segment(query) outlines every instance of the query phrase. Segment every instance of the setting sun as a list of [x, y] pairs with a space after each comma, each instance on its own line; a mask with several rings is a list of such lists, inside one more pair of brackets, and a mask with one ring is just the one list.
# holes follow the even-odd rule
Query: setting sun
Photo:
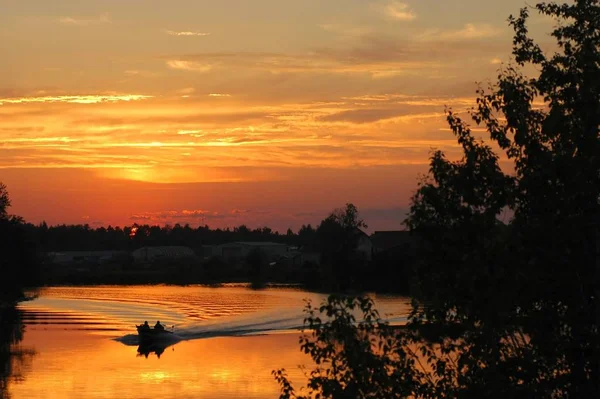
[[[8, 57], [0, 68], [0, 172], [14, 199], [14, 211], [32, 222], [82, 223], [85, 215], [96, 225], [130, 225], [132, 215], [199, 209], [226, 214], [239, 207], [263, 213], [260, 221], [241, 216], [210, 221], [214, 228], [246, 223], [271, 226], [281, 231], [309, 222], [316, 223], [341, 202], [357, 203], [374, 229], [399, 228], [419, 174], [426, 172], [430, 150], [441, 149], [456, 155], [455, 141], [445, 128], [444, 106], [463, 111], [474, 104], [476, 83], [493, 76], [504, 61], [511, 42], [504, 18], [521, 3], [513, 1], [484, 6], [473, 1], [436, 5], [385, 0], [337, 2], [234, 1], [227, 5], [215, 2], [182, 0], [166, 3], [154, 1], [143, 3], [65, 2], [54, 8], [43, 2], [12, 2], [3, 6], [0, 31]], [[38, 195], [51, 196], [60, 204], [67, 200], [53, 190], [77, 192], [81, 203], [71, 207], [47, 207], [35, 199]], [[110, 191], [115, 197], [110, 210], [95, 204]], [[372, 187], [368, 182], [386, 175], [385, 187]], [[547, 28], [549, 21], [538, 19], [533, 29]], [[322, 195], [334, 185], [339, 195]], [[314, 215], [301, 220], [293, 216], [301, 212]], [[45, 178], [29, 178], [32, 173]]]

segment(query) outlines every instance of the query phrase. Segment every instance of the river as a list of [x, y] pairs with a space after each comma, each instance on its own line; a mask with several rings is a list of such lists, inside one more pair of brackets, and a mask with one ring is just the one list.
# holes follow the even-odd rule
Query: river
[[[218, 287], [196, 286], [123, 286], [53, 287], [42, 290], [37, 298], [18, 305], [25, 330], [18, 348], [22, 355], [13, 367], [8, 382], [8, 393], [11, 398], [246, 398], [276, 398], [280, 390], [270, 374], [273, 369], [285, 367], [293, 381], [300, 385], [305, 381], [300, 365], [311, 366], [311, 359], [299, 351], [298, 339], [304, 316], [302, 311], [305, 299], [319, 304], [326, 296], [289, 287], [254, 290], [242, 285], [226, 285]], [[152, 325], [158, 320], [176, 333], [176, 339], [166, 348], [138, 348], [135, 326], [145, 320]], [[402, 323], [409, 309], [409, 301], [405, 297], [373, 295], [379, 313], [392, 323]]]

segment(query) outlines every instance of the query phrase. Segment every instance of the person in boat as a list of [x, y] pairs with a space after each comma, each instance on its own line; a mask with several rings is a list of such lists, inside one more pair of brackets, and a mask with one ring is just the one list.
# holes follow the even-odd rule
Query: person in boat
[[154, 327], [155, 330], [161, 330], [161, 331], [165, 330], [164, 326], [159, 322], [161, 321], [157, 321]]
[[148, 321], [145, 321], [143, 325], [141, 325], [141, 329], [146, 330], [150, 330], [150, 325], [149, 327]]

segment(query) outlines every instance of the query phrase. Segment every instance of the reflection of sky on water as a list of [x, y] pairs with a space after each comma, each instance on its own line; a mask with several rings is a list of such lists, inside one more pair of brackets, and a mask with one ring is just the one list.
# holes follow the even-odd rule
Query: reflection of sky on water
[[[135, 332], [134, 326], [146, 320], [152, 324], [157, 320], [172, 328], [184, 339], [211, 336], [274, 332], [289, 329], [299, 329], [303, 325], [305, 300], [310, 299], [316, 307], [326, 298], [324, 294], [312, 293], [290, 288], [276, 288], [261, 290], [255, 290], [237, 286], [215, 287], [197, 286], [105, 286], [101, 287], [57, 287], [45, 289], [38, 299], [21, 304], [31, 327], [85, 329], [117, 336]], [[394, 324], [403, 322], [408, 311], [407, 299], [391, 296], [373, 295], [380, 315]]]
[[287, 367], [296, 380], [302, 379], [302, 373], [296, 368], [300, 364], [308, 364], [309, 359], [298, 350], [297, 336], [292, 334], [247, 337], [226, 337], [182, 342], [166, 348], [159, 358], [153, 353], [146, 357], [138, 356], [136, 347], [127, 346], [101, 336], [91, 335], [81, 331], [35, 330], [27, 335], [26, 341], [34, 344], [40, 355], [36, 357], [28, 376], [24, 381], [11, 387], [14, 398], [152, 398], [197, 398], [201, 397], [222, 398], [270, 398], [277, 397], [278, 388], [270, 373], [274, 367]]
[[[31, 345], [38, 353], [26, 380], [11, 387], [14, 398], [29, 398], [48, 397], [47, 392], [52, 392], [52, 398], [115, 398], [164, 398], [171, 397], [258, 398], [277, 397], [278, 388], [270, 373], [273, 368], [285, 367], [296, 381], [303, 379], [298, 364], [307, 364], [308, 358], [299, 351], [297, 333], [280, 334], [302, 325], [304, 299], [310, 299], [316, 307], [326, 295], [285, 288], [257, 290], [233, 286], [217, 288], [206, 287], [144, 286], [110, 287], [60, 287], [45, 289], [37, 299], [20, 304], [26, 328], [24, 345]], [[146, 320], [153, 324], [157, 319], [168, 326], [175, 325], [175, 331], [183, 339], [163, 348], [147, 350], [148, 357], [139, 352], [134, 325]], [[375, 296], [376, 305], [382, 316], [390, 317], [393, 322], [401, 320], [409, 310], [406, 298]]]

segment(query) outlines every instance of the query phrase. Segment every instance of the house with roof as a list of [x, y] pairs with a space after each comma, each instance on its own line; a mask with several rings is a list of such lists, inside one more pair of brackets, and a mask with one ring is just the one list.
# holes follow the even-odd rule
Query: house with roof
[[375, 255], [387, 252], [393, 252], [407, 246], [410, 246], [414, 243], [409, 231], [403, 230], [398, 230], [396, 231], [376, 231], [370, 236], [373, 246], [373, 251]]
[[266, 254], [269, 261], [275, 261], [287, 255], [288, 251], [288, 246], [284, 244], [272, 242], [233, 242], [220, 245], [215, 253], [221, 256], [224, 261], [229, 262], [237, 262], [245, 259], [252, 251], [257, 250], [261, 251]]
[[183, 246], [159, 246], [155, 247], [142, 247], [132, 252], [132, 255], [135, 262], [147, 262], [170, 261], [175, 261], [189, 259], [193, 259], [196, 257], [195, 253], [191, 248]]
[[107, 263], [121, 259], [128, 254], [124, 251], [62, 251], [58, 252], [50, 252], [46, 255], [50, 263], [58, 265], [63, 265], [84, 264], [89, 265]]
[[370, 262], [373, 257], [374, 248], [373, 243], [371, 237], [366, 233], [362, 230], [356, 227], [353, 233], [356, 244], [355, 251], [362, 254], [364, 257], [364, 259]]

